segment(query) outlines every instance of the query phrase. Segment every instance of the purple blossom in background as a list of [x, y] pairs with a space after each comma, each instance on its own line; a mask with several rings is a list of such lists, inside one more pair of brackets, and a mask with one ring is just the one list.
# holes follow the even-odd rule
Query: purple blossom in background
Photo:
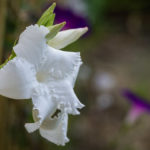
[[[63, 30], [73, 28], [77, 28], [84, 27], [88, 26], [89, 28], [89, 25], [87, 17], [81, 15], [83, 14], [78, 15], [80, 14], [78, 13], [74, 13], [76, 12], [72, 10], [72, 9], [64, 7], [62, 7], [58, 5], [57, 6], [54, 11], [54, 12], [56, 15], [55, 19], [55, 23], [53, 24], [56, 24], [66, 21], [66, 24], [64, 28], [63, 29]], [[46, 5], [45, 9], [46, 9], [51, 5], [49, 4], [47, 5]]]
[[71, 11], [71, 10], [59, 7], [58, 6], [55, 10], [56, 16], [57, 16], [55, 20], [55, 23], [60, 23], [64, 21], [68, 22], [67, 23], [65, 27], [65, 29], [76, 28], [83, 27], [87, 26], [87, 22], [86, 19], [81, 16], [77, 15]]
[[129, 101], [133, 104], [132, 105], [130, 111], [128, 113], [127, 118], [126, 118], [128, 123], [134, 123], [138, 118], [139, 117], [145, 113], [150, 113], [150, 103], [146, 100], [145, 99], [138, 96], [134, 93], [129, 90], [124, 90], [123, 92], [123, 96]]

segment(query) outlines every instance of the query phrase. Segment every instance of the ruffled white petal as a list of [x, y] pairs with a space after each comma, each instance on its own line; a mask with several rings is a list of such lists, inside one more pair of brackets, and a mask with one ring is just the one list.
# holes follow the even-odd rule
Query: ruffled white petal
[[64, 145], [70, 140], [67, 138], [67, 134], [68, 120], [68, 115], [65, 113], [61, 113], [58, 118], [53, 119], [47, 118], [47, 121], [46, 119], [44, 123], [43, 121], [43, 125], [40, 128], [40, 132], [41, 136], [54, 143], [58, 145]]
[[74, 71], [70, 74], [71, 75], [66, 78], [70, 81], [70, 82], [72, 85], [72, 87], [74, 87], [76, 79], [78, 75], [81, 64], [82, 66], [82, 61], [81, 63], [77, 63], [74, 68]]
[[41, 124], [38, 120], [37, 122], [33, 123], [27, 123], [26, 122], [25, 127], [29, 134], [30, 133], [31, 133], [39, 129]]
[[43, 60], [44, 59], [45, 51], [44, 51], [47, 46], [46, 42], [46, 38], [45, 37], [48, 33], [49, 32], [48, 28], [44, 27], [45, 26], [40, 26], [40, 27], [37, 25], [32, 25], [28, 27], [27, 27], [25, 31], [21, 34], [17, 45], [14, 48], [14, 50], [17, 55], [17, 56], [25, 58], [28, 61], [32, 64], [34, 64], [37, 69], [38, 67]]
[[75, 29], [65, 30], [58, 33], [53, 39], [48, 42], [49, 45], [57, 49], [61, 49], [74, 42], [79, 39], [82, 35], [86, 33], [88, 29], [86, 26], [85, 28], [81, 28]]
[[56, 102], [52, 101], [51, 97], [48, 93], [48, 89], [44, 86], [40, 85], [42, 86], [38, 85], [40, 86], [35, 89], [34, 89], [32, 97], [32, 101], [34, 106], [33, 107], [33, 118], [35, 122], [36, 123], [27, 123], [25, 124], [25, 128], [26, 128], [28, 132], [32, 132], [38, 129], [47, 116], [51, 116], [56, 110]]
[[26, 99], [31, 98], [31, 94], [33, 86], [34, 86], [35, 78], [35, 71], [33, 66], [29, 63], [23, 59], [19, 58], [14, 58], [14, 59], [10, 61], [1, 69], [0, 70], [0, 94], [7, 97], [15, 99]]
[[80, 102], [76, 96], [73, 90], [72, 86], [70, 82], [66, 80], [62, 80], [58, 81], [53, 81], [49, 82], [49, 89], [52, 89], [51, 94], [53, 101], [56, 101], [57, 103], [57, 108], [61, 110], [66, 112], [67, 113], [75, 115], [79, 114], [78, 108], [79, 109], [80, 109], [85, 106], [84, 105], [80, 103]]
[[51, 47], [48, 47], [47, 52], [47, 54], [45, 64], [44, 62], [42, 67], [41, 65], [40, 71], [44, 73], [42, 74], [49, 74], [49, 80], [57, 80], [64, 79], [71, 75], [75, 77], [74, 78], [77, 76], [73, 74], [76, 73], [77, 68], [82, 64], [80, 56], [80, 53], [74, 52], [67, 52], [59, 50], [57, 50]]

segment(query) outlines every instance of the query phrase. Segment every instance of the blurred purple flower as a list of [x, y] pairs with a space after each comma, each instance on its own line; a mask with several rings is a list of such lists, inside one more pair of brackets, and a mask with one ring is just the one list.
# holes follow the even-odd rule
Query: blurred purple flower
[[[56, 15], [55, 20], [55, 24], [62, 23], [60, 22], [66, 21], [66, 24], [64, 28], [62, 29], [78, 28], [84, 27], [88, 26], [89, 28], [89, 25], [87, 17], [84, 16], [84, 15], [77, 13], [71, 9], [67, 7], [68, 8], [58, 5], [57, 6], [54, 11], [54, 12]], [[44, 10], [48, 8], [50, 5], [51, 4], [47, 4], [44, 9]]]
[[129, 111], [126, 120], [127, 118], [127, 122], [132, 124], [133, 123], [142, 115], [145, 113], [150, 113], [150, 104], [146, 99], [142, 98], [129, 90], [124, 90], [123, 92], [123, 96], [132, 103], [131, 109]]
[[56, 13], [56, 16], [55, 23], [60, 23], [64, 21], [68, 22], [67, 23], [64, 29], [77, 28], [88, 26], [88, 22], [86, 18], [82, 16], [80, 16], [76, 14], [68, 8], [69, 9], [65, 8], [64, 8], [57, 6], [57, 7], [54, 12]]

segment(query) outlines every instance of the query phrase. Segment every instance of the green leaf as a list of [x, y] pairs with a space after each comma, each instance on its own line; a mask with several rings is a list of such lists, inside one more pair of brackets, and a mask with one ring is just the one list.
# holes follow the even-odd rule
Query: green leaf
[[59, 24], [58, 24], [48, 27], [48, 28], [50, 31], [46, 36], [47, 41], [51, 40], [54, 36], [55, 37], [58, 32], [63, 28], [66, 23], [67, 22], [63, 22]]
[[56, 3], [53, 3], [43, 14], [40, 18], [37, 23], [39, 25], [43, 25], [47, 27], [53, 25], [54, 20], [55, 18], [55, 14], [53, 13], [56, 6]]

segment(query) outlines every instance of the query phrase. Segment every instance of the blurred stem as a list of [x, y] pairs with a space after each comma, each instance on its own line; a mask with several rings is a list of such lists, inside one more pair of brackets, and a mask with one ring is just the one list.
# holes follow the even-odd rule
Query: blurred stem
[[[8, 114], [7, 111], [8, 111], [7, 108], [7, 102], [4, 98], [0, 97], [0, 124], [0, 149], [5, 150], [3, 149], [7, 149], [8, 137], [7, 139], [8, 134], [7, 133], [7, 129], [6, 125], [7, 125], [6, 121], [7, 115]], [[2, 63], [3, 53], [4, 35], [5, 33], [5, 28], [6, 16], [7, 4], [7, 0], [0, 0], [0, 63]]]
[[0, 0], [0, 63], [2, 63], [3, 51], [4, 36], [5, 31], [6, 13], [7, 6], [6, 3], [7, 5], [7, 0]]

